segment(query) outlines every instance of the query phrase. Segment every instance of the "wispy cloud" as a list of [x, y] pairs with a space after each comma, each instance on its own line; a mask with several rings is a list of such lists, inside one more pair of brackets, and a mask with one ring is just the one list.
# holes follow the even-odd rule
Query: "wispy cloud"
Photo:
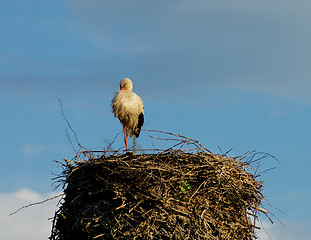
[[28, 158], [30, 158], [37, 154], [41, 153], [49, 149], [51, 147], [44, 146], [39, 144], [35, 145], [28, 144], [24, 146], [22, 150], [23, 154]]
[[[153, 5], [149, 5], [139, 0], [129, 2], [124, 0], [111, 2], [95, 1], [88, 3], [81, 0], [68, 0], [67, 3], [72, 12], [73, 29], [92, 43], [104, 50], [105, 54], [113, 52], [118, 55], [121, 60], [118, 68], [123, 69], [123, 63], [132, 65], [132, 73], [141, 83], [146, 85], [152, 82], [161, 87], [161, 94], [165, 94], [171, 87], [164, 88], [171, 85], [177, 90], [186, 90], [190, 85], [206, 89], [221, 88], [242, 89], [246, 91], [267, 94], [296, 101], [311, 102], [310, 95], [307, 90], [311, 88], [311, 72], [309, 67], [311, 51], [308, 46], [311, 38], [309, 21], [311, 17], [305, 10], [307, 2], [300, 4], [289, 1], [252, 2], [240, 0], [234, 2], [228, 1], [203, 1], [199, 0], [174, 2], [160, 1]], [[129, 57], [131, 61], [121, 61]]]
[[[274, 96], [281, 98], [310, 104], [311, 72], [310, 68], [311, 52], [309, 45], [311, 40], [310, 13], [305, 10], [311, 7], [311, 3], [306, 1], [300, 2], [273, 0], [268, 2], [239, 0], [233, 1], [209, 1], [195, 0], [166, 1], [162, 0], [151, 3], [141, 0], [125, 1], [127, 0], [105, 1], [96, 0], [89, 2], [81, 0], [67, 0], [65, 5], [66, 11], [62, 20], [52, 27], [62, 29], [58, 35], [60, 43], [65, 37], [72, 41], [78, 39], [82, 40], [69, 50], [72, 58], [60, 59], [54, 58], [35, 60], [35, 56], [13, 56], [0, 59], [0, 62], [9, 66], [0, 70], [0, 88], [5, 89], [17, 89], [21, 91], [41, 91], [88, 92], [100, 91], [107, 93], [113, 91], [115, 83], [123, 77], [131, 77], [139, 88], [138, 92], [144, 90], [146, 97], [161, 99], [164, 98], [172, 100], [176, 97], [189, 101], [195, 97], [197, 88], [206, 90], [201, 97], [205, 100], [205, 95], [224, 89], [235, 90]], [[81, 48], [86, 49], [80, 54], [73, 54]], [[31, 28], [27, 33], [31, 36]], [[93, 54], [85, 54], [89, 52], [97, 52]]]
[[311, 232], [310, 227], [309, 227], [311, 222], [307, 220], [295, 221], [294, 221], [289, 220], [284, 222], [284, 226], [278, 222], [273, 223], [275, 224], [268, 223], [270, 222], [263, 221], [262, 224], [263, 229], [257, 232], [258, 236], [260, 240], [291, 240], [295, 239], [304, 240], [309, 240], [310, 238]]
[[50, 236], [50, 232], [52, 224], [49, 218], [53, 217], [54, 211], [56, 210], [56, 206], [59, 199], [55, 199], [45, 203], [41, 205], [37, 205], [32, 207], [27, 208], [11, 216], [8, 215], [13, 212], [19, 208], [28, 204], [44, 200], [52, 196], [55, 196], [59, 193], [40, 194], [34, 191], [27, 189], [22, 189], [13, 193], [0, 193], [0, 239], [13, 240], [21, 239], [26, 240], [39, 240], [46, 239]]
[[68, 152], [68, 147], [62, 147], [55, 145], [34, 144], [28, 144], [30, 143], [26, 144], [25, 145], [21, 150], [23, 155], [27, 158], [32, 158], [39, 154], [48, 152], [48, 151], [67, 152]]

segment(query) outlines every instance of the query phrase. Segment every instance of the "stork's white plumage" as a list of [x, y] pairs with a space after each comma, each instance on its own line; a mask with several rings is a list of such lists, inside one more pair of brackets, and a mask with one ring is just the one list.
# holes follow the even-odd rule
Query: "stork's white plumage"
[[134, 136], [139, 137], [140, 131], [142, 126], [144, 122], [144, 109], [143, 102], [139, 96], [132, 91], [133, 86], [132, 81], [128, 78], [123, 78], [120, 82], [120, 90], [116, 94], [112, 101], [112, 109], [115, 117], [118, 117], [123, 126], [124, 132], [124, 137], [126, 148], [128, 151], [127, 136], [127, 132], [132, 137]]

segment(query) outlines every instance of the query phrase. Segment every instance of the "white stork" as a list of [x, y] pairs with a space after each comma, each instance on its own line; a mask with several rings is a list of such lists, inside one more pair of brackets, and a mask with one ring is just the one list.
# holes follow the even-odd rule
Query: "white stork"
[[123, 78], [120, 82], [120, 90], [116, 94], [112, 101], [112, 110], [115, 116], [118, 117], [123, 126], [124, 132], [124, 138], [126, 147], [126, 151], [128, 151], [127, 132], [132, 137], [134, 136], [139, 137], [140, 131], [142, 126], [144, 122], [144, 109], [143, 102], [139, 96], [132, 91], [133, 85], [132, 81], [128, 78]]

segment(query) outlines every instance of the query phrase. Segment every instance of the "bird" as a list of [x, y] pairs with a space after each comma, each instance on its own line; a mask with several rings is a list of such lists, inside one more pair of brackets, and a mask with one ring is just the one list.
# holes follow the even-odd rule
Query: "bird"
[[142, 125], [144, 124], [144, 107], [142, 99], [135, 93], [133, 91], [132, 93], [133, 85], [132, 81], [128, 78], [123, 78], [120, 82], [120, 90], [116, 92], [115, 96], [112, 100], [111, 105], [114, 116], [119, 118], [119, 120], [123, 126], [124, 135], [124, 139], [126, 147], [126, 151], [128, 152], [128, 147], [127, 134], [128, 132], [129, 136], [138, 138], [140, 134]]

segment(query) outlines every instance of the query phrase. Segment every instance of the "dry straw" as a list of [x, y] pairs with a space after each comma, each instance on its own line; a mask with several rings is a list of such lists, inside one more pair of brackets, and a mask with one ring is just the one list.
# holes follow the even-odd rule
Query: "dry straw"
[[209, 239], [213, 240], [234, 239], [255, 239], [255, 224], [259, 211], [267, 215], [267, 211], [261, 208], [263, 182], [256, 180], [256, 168], [252, 168], [254, 162], [261, 161], [253, 154], [234, 158], [223, 155], [213, 154], [197, 141], [186, 137], [169, 133], [161, 132], [170, 136], [177, 142], [173, 147], [163, 151], [151, 151], [147, 154], [125, 154], [118, 152], [92, 152], [84, 150], [79, 152], [75, 159], [62, 161], [63, 173], [58, 178], [58, 182], [64, 187], [64, 196], [59, 209], [55, 214], [50, 239], [54, 240], [105, 239]]

